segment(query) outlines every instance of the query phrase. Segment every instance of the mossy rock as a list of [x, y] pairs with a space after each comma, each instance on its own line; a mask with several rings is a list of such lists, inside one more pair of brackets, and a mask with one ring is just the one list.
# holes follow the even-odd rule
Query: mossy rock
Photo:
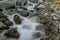
[[18, 0], [16, 1], [20, 3], [24, 3], [28, 0]]
[[0, 40], [9, 40], [9, 38], [4, 37], [0, 37]]
[[34, 3], [38, 3], [38, 0], [29, 0]]

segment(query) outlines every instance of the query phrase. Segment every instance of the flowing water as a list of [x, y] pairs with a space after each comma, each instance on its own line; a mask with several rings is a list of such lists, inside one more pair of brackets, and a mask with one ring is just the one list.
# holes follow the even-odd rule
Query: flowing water
[[[8, 15], [9, 20], [13, 22], [14, 24], [12, 27], [17, 27], [18, 32], [20, 33], [20, 37], [19, 40], [33, 40], [33, 38], [32, 34], [34, 33], [35, 29], [36, 26], [40, 24], [35, 22], [34, 22], [30, 20], [31, 19], [27, 17], [23, 17], [18, 14], [14, 14], [12, 15]], [[17, 15], [21, 17], [22, 20], [23, 18], [22, 23], [23, 24], [18, 25], [14, 23], [16, 22], [13, 21], [14, 15]], [[23, 27], [28, 26], [25, 28]]]
[[[36, 30], [35, 29], [37, 25], [41, 25], [35, 21], [31, 21], [33, 20], [31, 19], [36, 20], [32, 18], [34, 18], [35, 17], [31, 18], [27, 17], [20, 16], [17, 12], [16, 14], [10, 15], [7, 14], [9, 20], [13, 22], [14, 24], [12, 27], [15, 28], [13, 27], [17, 27], [17, 31], [19, 32], [20, 36], [19, 40], [36, 40], [34, 39], [33, 38], [33, 33], [35, 32], [39, 32]], [[16, 25], [14, 21], [13, 21], [14, 15], [18, 15], [22, 20], [22, 24], [17, 25], [17, 23]], [[38, 31], [41, 32], [41, 34], [45, 34], [43, 33], [45, 32]], [[5, 15], [6, 15], [6, 14], [5, 13]], [[24, 29], [24, 27], [25, 27], [25, 28]]]
[[[42, 31], [39, 31], [35, 30], [36, 26], [40, 25], [40, 23], [37, 23], [34, 18], [35, 17], [30, 18], [28, 17], [24, 17], [17, 13], [16, 13], [12, 15], [5, 14], [8, 18], [11, 22], [12, 21], [14, 25], [11, 27], [14, 27], [12, 28], [17, 27], [17, 31], [19, 32], [20, 36], [19, 40], [40, 40], [38, 39], [34, 39], [33, 37], [33, 33], [36, 32], [40, 32], [41, 35], [45, 35], [46, 34]], [[14, 21], [13, 21], [14, 15], [18, 15], [21, 19], [22, 20], [22, 24], [17, 25], [17, 23], [16, 25]], [[33, 11], [33, 8], [36, 4], [33, 3], [33, 5], [29, 7], [28, 5], [27, 9], [30, 10], [32, 9]], [[32, 8], [31, 9], [31, 7], [32, 7]]]

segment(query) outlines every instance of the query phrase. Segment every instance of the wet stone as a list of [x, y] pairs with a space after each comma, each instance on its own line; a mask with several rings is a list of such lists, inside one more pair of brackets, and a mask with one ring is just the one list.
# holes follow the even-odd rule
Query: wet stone
[[10, 21], [5, 21], [5, 24], [8, 26], [12, 26], [14, 24]]
[[39, 40], [49, 40], [49, 38], [42, 38]]
[[17, 28], [11, 28], [11, 29], [7, 31], [4, 35], [9, 38], [19, 38], [19, 33], [17, 32]]
[[5, 9], [7, 13], [7, 14], [12, 15], [16, 13], [16, 9], [15, 5], [11, 7]]
[[38, 27], [37, 25], [35, 29], [41, 31], [45, 30], [44, 29], [43, 27], [45, 26], [42, 25], [38, 25]]
[[20, 17], [17, 15], [15, 15], [13, 20], [15, 20], [13, 21], [17, 24], [21, 24], [21, 22], [22, 22]]
[[7, 16], [5, 16], [1, 11], [0, 14], [0, 21], [4, 22], [8, 20]]
[[29, 16], [29, 12], [27, 10], [23, 10], [23, 12], [22, 10], [20, 14], [19, 12], [20, 15], [25, 17]]
[[2, 22], [0, 22], [0, 30], [5, 30], [9, 29], [9, 26], [8, 26]]
[[41, 32], [35, 32], [33, 35], [34, 38], [39, 38], [41, 36], [40, 33]]
[[2, 31], [4, 30], [0, 30], [0, 33], [4, 32]]
[[0, 2], [0, 8], [8, 8], [14, 5], [14, 3], [10, 1], [6, 0], [7, 1], [3, 0]]
[[38, 0], [28, 0], [34, 3], [38, 3]]

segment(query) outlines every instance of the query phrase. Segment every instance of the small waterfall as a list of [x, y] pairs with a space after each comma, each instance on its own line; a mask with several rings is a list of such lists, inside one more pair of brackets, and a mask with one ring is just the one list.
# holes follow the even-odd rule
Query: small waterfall
[[[12, 26], [14, 28], [14, 27], [17, 27], [17, 30], [19, 33], [20, 34], [20, 37], [19, 40], [39, 40], [39, 39], [35, 39], [33, 38], [33, 34], [34, 32], [41, 32], [42, 35], [44, 34], [45, 35], [45, 33], [41, 31], [38, 31], [34, 29], [36, 28], [36, 26], [40, 25], [41, 24], [36, 22], [36, 21], [32, 21], [32, 18], [29, 18], [29, 17], [24, 17], [17, 13], [13, 14], [13, 15], [9, 15], [4, 13], [4, 15], [6, 15], [10, 21], [12, 21], [14, 25]], [[15, 15], [18, 15], [21, 19], [22, 20], [22, 23], [20, 24], [19, 25], [15, 24], [14, 20], [13, 19]], [[27, 7], [28, 10], [32, 9], [32, 11], [36, 4], [32, 3], [33, 5], [29, 7]], [[35, 19], [33, 19], [33, 20], [35, 20]], [[33, 17], [34, 18], [34, 17]]]

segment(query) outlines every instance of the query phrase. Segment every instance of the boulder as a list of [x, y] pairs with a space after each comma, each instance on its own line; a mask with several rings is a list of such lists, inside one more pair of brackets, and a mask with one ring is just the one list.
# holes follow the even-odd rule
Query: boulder
[[7, 14], [11, 15], [16, 13], [16, 9], [15, 5], [11, 7], [5, 9], [7, 13]]
[[19, 38], [19, 33], [18, 33], [16, 28], [11, 28], [11, 29], [7, 31], [4, 35], [9, 38]]
[[0, 8], [6, 8], [10, 7], [14, 5], [14, 3], [10, 1], [0, 1]]
[[22, 22], [20, 17], [17, 15], [15, 15], [13, 20], [15, 20], [13, 21], [17, 24], [21, 24], [21, 22]]

